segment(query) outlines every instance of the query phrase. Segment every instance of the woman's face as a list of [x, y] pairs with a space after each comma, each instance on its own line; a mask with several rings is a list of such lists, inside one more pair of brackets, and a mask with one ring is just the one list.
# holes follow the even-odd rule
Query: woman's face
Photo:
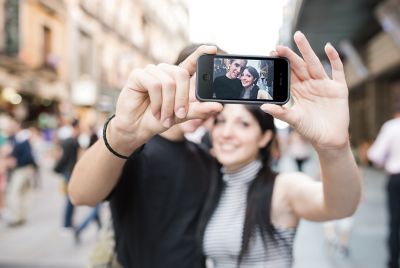
[[248, 69], [245, 69], [243, 72], [243, 73], [240, 79], [243, 87], [247, 87], [251, 86], [254, 82], [255, 79], [254, 78], [251, 73], [250, 73]]
[[246, 64], [246, 63], [244, 60], [236, 59], [229, 64], [229, 69], [227, 73], [227, 77], [231, 79], [235, 79], [239, 77], [240, 77], [242, 68], [244, 68]]
[[265, 147], [272, 137], [272, 132], [270, 131], [263, 133], [258, 122], [248, 110], [242, 105], [235, 105], [229, 104], [224, 107], [222, 112], [217, 116], [215, 125], [212, 131], [213, 147], [215, 155], [219, 162], [229, 171], [233, 171], [244, 166], [257, 159], [259, 153], [259, 149]]

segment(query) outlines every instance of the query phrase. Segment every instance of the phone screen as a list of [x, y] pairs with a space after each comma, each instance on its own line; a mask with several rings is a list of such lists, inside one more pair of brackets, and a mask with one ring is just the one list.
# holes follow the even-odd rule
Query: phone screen
[[273, 100], [273, 85], [274, 81], [273, 77], [274, 69], [274, 61], [270, 60], [260, 60], [237, 58], [222, 58], [214, 57], [213, 76], [213, 98], [226, 99], [231, 99], [235, 100], [240, 99], [248, 99], [250, 100], [265, 99]]
[[213, 100], [225, 102], [270, 102], [283, 103], [288, 100], [288, 60], [281, 58], [255, 57], [250, 57], [226, 55], [204, 55], [199, 58], [198, 64], [197, 95], [200, 100]]

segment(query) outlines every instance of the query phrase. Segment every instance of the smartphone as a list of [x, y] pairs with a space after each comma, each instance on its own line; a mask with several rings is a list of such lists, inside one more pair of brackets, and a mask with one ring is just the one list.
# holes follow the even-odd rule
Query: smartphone
[[210, 55], [206, 54], [199, 57], [197, 63], [196, 92], [197, 99], [201, 101], [213, 101], [227, 103], [262, 104], [266, 103], [285, 104], [290, 98], [289, 88], [290, 84], [290, 70], [288, 58], [279, 57], [243, 56], [239, 55]]

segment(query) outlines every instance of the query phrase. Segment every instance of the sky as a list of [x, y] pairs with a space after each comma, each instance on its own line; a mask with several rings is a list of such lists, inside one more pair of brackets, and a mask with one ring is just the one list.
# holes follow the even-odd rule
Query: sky
[[269, 55], [270, 51], [274, 49], [279, 39], [279, 30], [282, 23], [282, 7], [288, 0], [249, 0], [245, 1], [233, 0], [187, 0], [189, 10], [190, 38], [192, 42], [205, 43], [214, 43], [226, 51], [231, 54], [254, 55]]

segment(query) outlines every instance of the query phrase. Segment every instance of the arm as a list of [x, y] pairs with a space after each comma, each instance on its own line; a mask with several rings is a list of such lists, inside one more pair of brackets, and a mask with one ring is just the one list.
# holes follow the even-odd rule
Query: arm
[[[178, 66], [164, 64], [150, 65], [143, 69], [137, 69], [133, 70], [126, 84], [119, 95], [116, 107], [115, 117], [110, 122], [106, 131], [107, 140], [112, 148], [120, 154], [128, 156], [153, 136], [165, 131], [175, 124], [194, 118], [206, 118], [211, 114], [221, 110], [223, 105], [216, 103], [200, 103], [195, 100], [193, 92], [194, 89], [190, 80], [196, 69], [197, 58], [203, 53], [216, 54], [216, 47], [202, 46]], [[100, 139], [82, 155], [75, 167], [72, 174], [68, 188], [69, 194], [73, 203], [79, 205], [83, 204], [94, 205], [103, 200], [111, 191], [117, 183], [126, 160], [119, 158], [108, 151], [102, 139]]]
[[321, 169], [322, 183], [299, 177], [307, 177], [298, 173], [292, 174], [282, 174], [287, 188], [286, 195], [294, 214], [298, 217], [302, 217], [312, 220], [327, 220], [345, 217], [353, 214], [357, 207], [361, 196], [362, 181], [350, 148], [348, 130], [349, 123], [348, 92], [342, 63], [336, 50], [329, 44], [325, 46], [325, 51], [330, 61], [332, 69], [332, 79], [327, 75], [322, 65], [303, 34], [295, 33], [295, 41], [302, 55], [302, 58], [288, 48], [279, 46], [276, 52], [279, 56], [286, 56], [291, 61], [291, 75], [292, 79], [291, 92], [294, 102], [291, 107], [268, 104], [262, 106], [262, 109], [276, 117], [289, 123], [307, 140], [311, 142], [318, 154]]
[[324, 221], [346, 217], [352, 215], [356, 209], [361, 195], [361, 181], [359, 172], [351, 152], [350, 148], [346, 146], [342, 149], [317, 151], [320, 160], [322, 183], [314, 180], [305, 174], [299, 173], [292, 173], [280, 175], [284, 185], [287, 199], [296, 217], [314, 221]]
[[259, 89], [257, 93], [257, 99], [265, 99], [267, 100], [272, 99], [272, 98], [267, 91], [268, 90], [265, 90]]

